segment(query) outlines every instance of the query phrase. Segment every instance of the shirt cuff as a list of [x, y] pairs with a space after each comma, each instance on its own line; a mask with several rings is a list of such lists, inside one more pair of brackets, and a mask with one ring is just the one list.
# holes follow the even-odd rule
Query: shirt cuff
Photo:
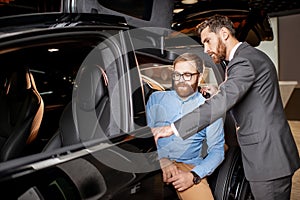
[[180, 137], [179, 133], [176, 128], [174, 124], [175, 123], [171, 123], [171, 127], [173, 131], [174, 134], [178, 137]]

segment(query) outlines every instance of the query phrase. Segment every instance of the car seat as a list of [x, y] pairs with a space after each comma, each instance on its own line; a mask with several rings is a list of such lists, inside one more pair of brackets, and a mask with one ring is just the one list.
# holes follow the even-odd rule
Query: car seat
[[111, 118], [111, 107], [108, 89], [109, 81], [106, 72], [99, 66], [91, 66], [87, 67], [84, 67], [79, 70], [77, 77], [77, 81], [74, 86], [73, 99], [65, 108], [60, 118], [58, 130], [43, 149], [44, 152], [48, 152], [58, 148], [80, 143], [109, 136], [112, 132], [113, 127], [118, 127], [113, 125]]
[[25, 151], [36, 138], [38, 134], [44, 111], [44, 105], [43, 100], [37, 90], [33, 76], [29, 71], [29, 69], [23, 68], [11, 73], [4, 72], [0, 82], [1, 86], [0, 97], [0, 111], [1, 109], [0, 118], [0, 162], [8, 160], [22, 156], [27, 151]]

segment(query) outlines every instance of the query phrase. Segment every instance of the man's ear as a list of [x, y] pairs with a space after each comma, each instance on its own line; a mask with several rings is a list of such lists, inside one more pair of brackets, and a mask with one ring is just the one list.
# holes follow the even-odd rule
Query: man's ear
[[229, 30], [227, 28], [223, 27], [222, 27], [220, 31], [220, 35], [223, 41], [226, 41], [229, 37]]

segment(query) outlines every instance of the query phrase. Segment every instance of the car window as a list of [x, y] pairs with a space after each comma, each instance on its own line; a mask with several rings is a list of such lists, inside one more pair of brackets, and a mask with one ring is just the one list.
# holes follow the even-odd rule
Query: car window
[[172, 65], [164, 65], [157, 63], [150, 64], [148, 63], [149, 64], [144, 64], [140, 65], [141, 71], [141, 73], [145, 76], [150, 78], [159, 83], [166, 89], [170, 89], [172, 86], [172, 81], [171, 77], [173, 70], [173, 69]]
[[[28, 145], [22, 154], [24, 156], [36, 153], [42, 152], [44, 147], [58, 130], [61, 122], [61, 117], [67, 105], [72, 101], [73, 94], [73, 88], [78, 87], [77, 76], [80, 69], [85, 65], [101, 66], [103, 70], [103, 75], [109, 77], [109, 87], [113, 87], [120, 77], [120, 65], [118, 62], [119, 56], [117, 47], [107, 40], [109, 30], [103, 35], [99, 32], [75, 33], [77, 34], [67, 33], [55, 34], [29, 38], [24, 38], [23, 42], [13, 43], [9, 45], [0, 47], [0, 57], [2, 70], [1, 81], [1, 94], [6, 95], [2, 87], [6, 85], [10, 75], [15, 71], [24, 68], [28, 69], [34, 79], [38, 91], [44, 102], [44, 113], [37, 137], [32, 144]], [[7, 129], [6, 133], [11, 134], [10, 130], [13, 131], [14, 126], [10, 124], [6, 124], [3, 120], [0, 126], [1, 130]], [[110, 135], [120, 134], [120, 126], [116, 126], [118, 130], [113, 130]], [[119, 109], [122, 105], [115, 105], [113, 112], [120, 113]], [[112, 35], [119, 32], [116, 30], [110, 31]], [[114, 118], [122, 118], [122, 115], [115, 115]], [[105, 125], [106, 121], [102, 119], [101, 123]], [[0, 103], [3, 103], [1, 95]], [[108, 95], [113, 95], [112, 92]]]
[[0, 17], [2, 16], [6, 16], [24, 14], [35, 13], [56, 12], [60, 12], [61, 10], [62, 0], [54, 0], [50, 1], [46, 0], [33, 0], [29, 1], [19, 0], [0, 0]]
[[115, 1], [107, 0], [98, 0], [99, 3], [107, 8], [117, 11], [121, 13], [141, 19], [149, 21], [151, 17], [152, 6], [153, 4], [153, 0], [126, 0], [128, 1], [120, 0], [113, 0]]
[[[173, 64], [171, 61], [167, 62], [162, 62], [162, 61], [158, 59], [156, 60], [152, 57], [148, 57], [145, 55], [139, 55], [138, 53], [137, 57], [139, 61], [141, 74], [146, 77], [147, 77], [148, 80], [152, 80], [152, 82], [156, 82], [160, 85], [166, 90], [174, 89], [172, 87], [172, 80]], [[213, 85], [217, 86], [220, 82], [220, 80], [216, 77], [220, 77], [219, 71], [214, 71], [212, 67], [213, 66], [207, 65], [205, 68], [203, 75], [203, 80], [200, 84], [199, 87], [203, 86], [212, 85]], [[198, 50], [201, 51], [201, 49]]]

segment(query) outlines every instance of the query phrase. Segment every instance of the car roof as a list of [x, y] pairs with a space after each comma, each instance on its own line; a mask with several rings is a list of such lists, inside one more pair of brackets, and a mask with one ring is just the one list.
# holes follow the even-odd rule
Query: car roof
[[45, 30], [46, 29], [50, 30], [51, 29], [65, 27], [86, 26], [96, 26], [105, 29], [109, 28], [110, 29], [128, 29], [129, 27], [124, 17], [119, 16], [115, 16], [95, 14], [83, 14], [61, 13], [36, 13], [34, 14], [27, 14], [14, 16], [0, 17], [0, 38], [4, 38], [9, 36], [21, 34], [29, 32]]
[[16, 0], [14, 1], [6, 1], [9, 3], [0, 3], [0, 17], [21, 15], [25, 14], [34, 13], [63, 13], [80, 14], [84, 13], [106, 15], [115, 16], [119, 16], [124, 17], [129, 25], [133, 27], [149, 27], [153, 26], [158, 27], [170, 28], [172, 19], [174, 0], [146, 0], [148, 1], [133, 0], [125, 1], [127, 2], [116, 0], [113, 1], [109, 0], [88, 1], [78, 0], [61, 0], [61, 4], [58, 4], [59, 1], [52, 3], [55, 4], [50, 6], [46, 5], [38, 6], [26, 1], [20, 1]]
[[[56, 5], [44, 8], [31, 6], [27, 3], [29, 6], [17, 6], [20, 1], [16, 0], [4, 5], [0, 6], [0, 31], [5, 29], [5, 27], [10, 27], [11, 30], [35, 24], [35, 26], [44, 27], [50, 24], [54, 25], [57, 24], [62, 25], [67, 23], [79, 26], [77, 22], [84, 21], [87, 23], [93, 21], [97, 25], [103, 25], [105, 24], [113, 26], [119, 26], [123, 24], [127, 24], [132, 27], [136, 28], [145, 27], [160, 27], [168, 29], [172, 29], [188, 35], [197, 39], [194, 30], [195, 26], [209, 16], [216, 14], [222, 14], [230, 17], [235, 25], [237, 37], [240, 41], [246, 41], [253, 46], [258, 46], [261, 41], [268, 41], [273, 40], [273, 32], [267, 14], [262, 10], [257, 8], [251, 7], [247, 1], [235, 1], [235, 3], [230, 3], [222, 1], [199, 1], [195, 4], [191, 5], [185, 5], [182, 7], [183, 3], [180, 4], [183, 11], [174, 14], [174, 9], [178, 8], [178, 1], [172, 0], [146, 0], [148, 1], [132, 0], [125, 1], [119, 0], [96, 0], [92, 1], [76, 0], [62, 0], [60, 5]], [[40, 11], [48, 14], [27, 16], [24, 19], [23, 16], [16, 16], [16, 14], [25, 13], [40, 12]], [[3, 17], [3, 15], [15, 15], [11, 18]], [[53, 12], [57, 14], [56, 19], [54, 16]]]
[[[113, 15], [122, 16], [126, 18], [127, 22], [130, 26], [137, 27], [157, 27], [170, 28], [172, 20], [174, 1], [172, 0], [152, 0], [142, 1], [138, 0], [122, 1], [115, 0], [115, 1], [108, 0], [94, 1], [68, 0], [71, 2], [76, 1], [76, 4], [74, 4], [70, 7], [65, 10], [67, 12], [90, 13], [109, 14]], [[136, 10], [140, 10], [140, 12], [136, 14]], [[125, 5], [128, 5], [126, 10]]]

